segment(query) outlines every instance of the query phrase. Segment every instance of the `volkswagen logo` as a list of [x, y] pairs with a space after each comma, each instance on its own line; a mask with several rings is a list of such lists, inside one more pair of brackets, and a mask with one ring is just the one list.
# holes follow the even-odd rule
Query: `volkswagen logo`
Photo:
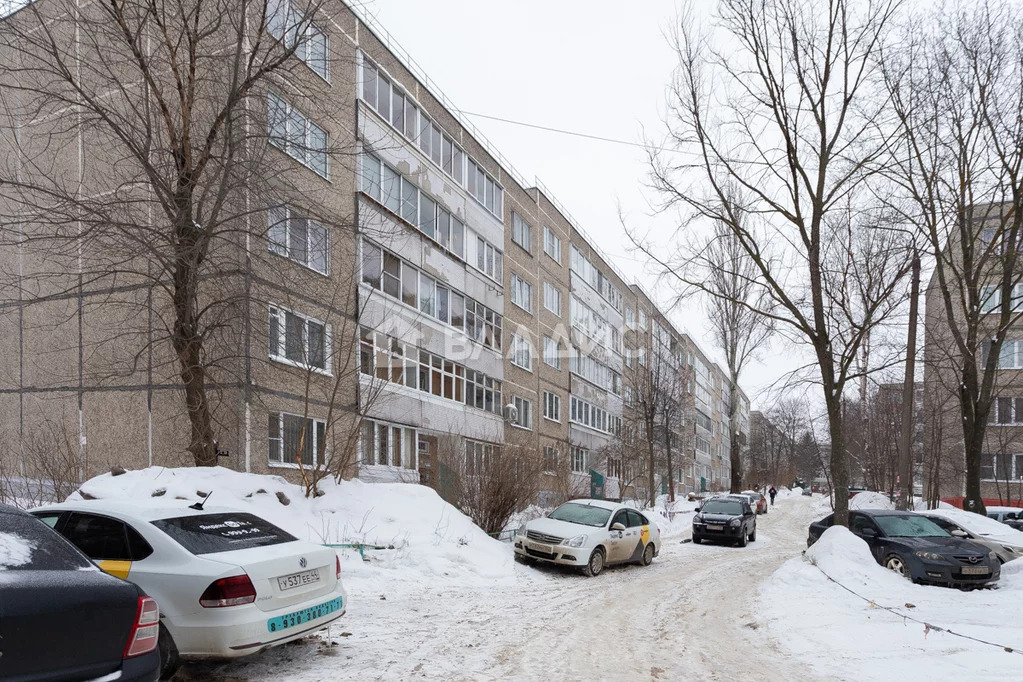
[[305, 557], [301, 557], [299, 561], [299, 564], [301, 568], [305, 568], [307, 565], [307, 560]]

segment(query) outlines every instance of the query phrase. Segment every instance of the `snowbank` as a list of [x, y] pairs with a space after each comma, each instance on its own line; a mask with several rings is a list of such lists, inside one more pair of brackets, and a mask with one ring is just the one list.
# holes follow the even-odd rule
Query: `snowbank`
[[1023, 548], [1023, 532], [1015, 529], [998, 521], [976, 513], [963, 510], [950, 506], [925, 511], [924, 513], [937, 515], [949, 519], [972, 533], [1001, 542]]
[[0, 570], [21, 566], [27, 564], [31, 558], [31, 554], [35, 547], [33, 543], [27, 539], [9, 532], [0, 532]]
[[[927, 631], [923, 624], [903, 619], [904, 614], [938, 627], [1017, 649], [1023, 648], [1023, 623], [1015, 616], [1023, 607], [1023, 561], [1004, 565], [999, 589], [968, 592], [916, 585], [879, 566], [863, 541], [842, 527], [832, 527], [803, 556], [788, 561], [762, 585], [759, 604], [760, 617], [781, 648], [814, 666], [814, 677], [846, 679], [852, 669], [857, 679], [1019, 679], [1020, 656], [937, 630]], [[883, 605], [897, 610], [896, 614], [877, 607]], [[842, 588], [840, 584], [866, 598], [862, 599]], [[824, 572], [838, 583], [830, 582]]]
[[886, 495], [876, 492], [864, 491], [858, 493], [849, 500], [849, 508], [855, 510], [873, 509], [878, 510], [893, 510], [896, 508], [894, 504]]
[[278, 476], [247, 474], [223, 468], [171, 468], [154, 467], [118, 475], [104, 474], [88, 481], [68, 499], [98, 498], [131, 501], [143, 505], [187, 506], [211, 491], [210, 506], [238, 508], [260, 515], [299, 537], [322, 543], [360, 543], [390, 547], [394, 549], [366, 552], [371, 562], [361, 562], [357, 550], [343, 550], [345, 580], [425, 579], [460, 584], [483, 584], [514, 579], [513, 559], [507, 546], [488, 536], [466, 516], [439, 497], [433, 489], [421, 485], [344, 481], [338, 484], [329, 479], [319, 484], [324, 495], [309, 500], [303, 496], [302, 488]]
[[802, 496], [803, 488], [797, 487], [792, 489], [784, 488], [776, 489], [777, 491], [776, 499], [787, 499]]

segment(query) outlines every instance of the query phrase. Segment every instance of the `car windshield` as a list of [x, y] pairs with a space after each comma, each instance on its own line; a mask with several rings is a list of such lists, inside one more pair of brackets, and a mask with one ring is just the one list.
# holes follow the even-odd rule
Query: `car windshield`
[[883, 515], [875, 516], [874, 520], [888, 537], [949, 537], [949, 533], [924, 516], [908, 515]]
[[737, 500], [714, 499], [705, 503], [701, 509], [702, 513], [733, 515], [742, 515], [743, 511], [741, 502]]
[[587, 526], [600, 527], [606, 523], [611, 514], [611, 510], [589, 505], [574, 503], [565, 503], [550, 513], [549, 518]]
[[153, 525], [163, 531], [190, 552], [197, 555], [260, 547], [294, 541], [295, 537], [261, 518], [245, 513], [213, 513], [207, 514], [151, 521]]

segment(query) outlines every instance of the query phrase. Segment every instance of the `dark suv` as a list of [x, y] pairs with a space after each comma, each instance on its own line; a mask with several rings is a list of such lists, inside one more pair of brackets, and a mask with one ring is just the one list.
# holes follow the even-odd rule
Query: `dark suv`
[[693, 542], [698, 545], [705, 540], [724, 541], [737, 544], [743, 547], [756, 540], [756, 514], [745, 498], [724, 496], [711, 498], [697, 508], [693, 521]]
[[[849, 530], [866, 542], [877, 563], [915, 582], [954, 587], [981, 587], [996, 581], [1000, 578], [1000, 564], [995, 554], [987, 548], [970, 540], [954, 537], [925, 516], [911, 512], [882, 510], [862, 510], [849, 513]], [[833, 514], [810, 524], [807, 545], [812, 545], [833, 523]]]

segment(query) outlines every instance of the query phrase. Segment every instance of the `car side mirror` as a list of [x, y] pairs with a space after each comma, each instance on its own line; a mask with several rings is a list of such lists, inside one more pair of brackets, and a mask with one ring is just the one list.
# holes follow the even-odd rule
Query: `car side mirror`
[[954, 537], [961, 538], [969, 538], [968, 534], [964, 531], [960, 529], [955, 529], [950, 531], [950, 535]]
[[623, 531], [625, 530], [625, 526], [621, 523], [617, 522], [613, 524], [612, 525], [610, 529], [612, 531]]
[[860, 535], [866, 538], [873, 538], [877, 537], [877, 531], [872, 528], [864, 528], [860, 530]]
[[701, 511], [701, 507], [699, 506], [698, 505], [695, 509], [695, 513], [699, 513]]

